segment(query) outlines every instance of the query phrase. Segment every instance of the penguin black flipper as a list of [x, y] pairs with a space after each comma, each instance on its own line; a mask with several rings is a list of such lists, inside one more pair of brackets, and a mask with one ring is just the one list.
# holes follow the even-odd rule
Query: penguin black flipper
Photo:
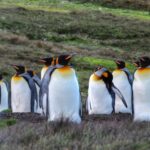
[[24, 73], [19, 76], [21, 76], [26, 80], [28, 84], [31, 91], [31, 112], [34, 112], [34, 104], [35, 106], [34, 100], [35, 102], [35, 99], [38, 104], [37, 92], [35, 84], [33, 80], [28, 73]]
[[112, 104], [113, 112], [112, 113], [116, 112], [115, 111], [115, 93], [112, 89], [110, 92], [110, 94], [112, 98]]
[[113, 110], [112, 113], [116, 112], [115, 111], [115, 93], [112, 89], [112, 82], [113, 78], [112, 73], [107, 70], [107, 71], [104, 72], [107, 73], [109, 77], [110, 78], [102, 76], [102, 78], [105, 83], [107, 89], [112, 99], [112, 106]]
[[[131, 86], [131, 88], [132, 89], [132, 85], [133, 83], [134, 78], [132, 74], [131, 74], [127, 68], [124, 68], [123, 70], [126, 74], [129, 82]], [[132, 91], [131, 89], [131, 101], [132, 111], [132, 116], [134, 113], [133, 100], [133, 89]]]
[[8, 96], [8, 108], [11, 109], [12, 109], [11, 106], [11, 82], [8, 83], [7, 81]]
[[112, 83], [112, 90], [119, 96], [126, 108], [128, 107], [126, 102], [122, 94], [118, 88]]
[[46, 117], [48, 117], [49, 111], [49, 106], [48, 102], [49, 104], [48, 95], [48, 89], [49, 83], [51, 79], [51, 76], [54, 71], [56, 68], [55, 66], [50, 66], [52, 67], [49, 67], [45, 74], [44, 75], [44, 76], [41, 83], [39, 94], [39, 104], [40, 108], [44, 109], [43, 108], [43, 100], [45, 93], [46, 95], [46, 102], [47, 100], [46, 104], [47, 102], [46, 107], [47, 105], [46, 112]]
[[133, 80], [133, 76], [132, 75], [127, 68], [123, 68], [122, 70], [126, 73], [128, 80], [131, 86], [132, 86]]
[[112, 81], [113, 79], [112, 73], [108, 71], [106, 71], [104, 72], [108, 74], [107, 75], [106, 78], [103, 74], [102, 77], [102, 78], [105, 83], [109, 93], [110, 93], [111, 96], [113, 101], [112, 100], [113, 110], [115, 106], [115, 94], [117, 94], [120, 98], [127, 109], [127, 104], [123, 96], [118, 88], [114, 85]]
[[8, 108], [11, 109], [11, 89], [10, 91], [11, 88], [10, 83], [8, 83], [5, 79], [4, 82], [7, 88], [8, 94]]
[[41, 82], [40, 78], [36, 75], [35, 76], [34, 74], [33, 79], [39, 87], [41, 86]]

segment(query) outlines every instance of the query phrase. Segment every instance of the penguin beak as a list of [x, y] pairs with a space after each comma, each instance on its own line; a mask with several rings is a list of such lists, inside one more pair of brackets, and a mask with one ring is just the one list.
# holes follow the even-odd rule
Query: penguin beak
[[19, 68], [18, 66], [13, 64], [14, 65], [10, 65], [16, 70], [20, 69]]
[[115, 61], [116, 63], [116, 64], [120, 65], [120, 62], [119, 61]]
[[40, 59], [39, 62], [44, 63], [46, 62], [44, 59]]
[[78, 53], [74, 53], [70, 55], [65, 58], [65, 60], [69, 60], [70, 59]]
[[72, 58], [72, 55], [70, 55], [66, 57], [65, 60], [68, 60]]
[[138, 63], [136, 62], [134, 62], [133, 65], [136, 65], [134, 66], [138, 67]]

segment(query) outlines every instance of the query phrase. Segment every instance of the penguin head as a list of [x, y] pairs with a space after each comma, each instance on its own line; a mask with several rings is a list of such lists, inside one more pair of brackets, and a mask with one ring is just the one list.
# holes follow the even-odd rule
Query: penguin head
[[135, 67], [139, 68], [140, 66], [140, 61], [136, 61], [132, 63], [136, 66]]
[[56, 65], [59, 65], [57, 64], [65, 66], [68, 65], [68, 64], [70, 60], [73, 56], [74, 55], [59, 55], [61, 56], [57, 57], [56, 61]]
[[19, 65], [12, 65], [12, 67], [16, 70], [17, 74], [17, 75], [21, 74], [25, 72], [25, 66]]
[[103, 80], [107, 86], [111, 87], [112, 83], [113, 77], [112, 73], [106, 68], [101, 66], [102, 67], [98, 67], [96, 72], [94, 73]]
[[150, 58], [146, 56], [141, 57], [139, 59], [141, 68], [144, 68], [150, 65]]
[[29, 77], [33, 77], [35, 74], [36, 73], [32, 70], [27, 70], [27, 73], [31, 76]]
[[122, 69], [125, 68], [125, 62], [121, 60], [116, 60], [115, 62], [117, 66], [118, 69]]
[[41, 57], [40, 62], [46, 65], [47, 66], [55, 65], [55, 59], [52, 57], [45, 57], [47, 58], [42, 58]]
[[100, 66], [96, 68], [95, 71], [95, 75], [99, 77], [100, 77], [104, 74], [103, 73], [107, 71], [107, 69], [105, 67], [101, 66]]
[[97, 76], [105, 82], [105, 84], [109, 85], [110, 87], [112, 84], [113, 77], [111, 72], [106, 68], [102, 66], [101, 66], [97, 68], [95, 72], [96, 77]]

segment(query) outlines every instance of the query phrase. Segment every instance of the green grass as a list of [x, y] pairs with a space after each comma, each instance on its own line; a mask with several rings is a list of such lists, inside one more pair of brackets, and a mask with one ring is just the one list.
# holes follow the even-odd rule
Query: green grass
[[121, 9], [117, 9], [109, 8], [98, 5], [97, 5], [90, 3], [85, 3], [83, 4], [75, 2], [70, 2], [63, 0], [62, 1], [60, 0], [53, 1], [45, 0], [46, 1], [38, 0], [32, 0], [34, 1], [26, 0], [19, 1], [17, 0], [3, 0], [0, 2], [1, 6], [2, 7], [6, 7], [11, 6], [9, 7], [16, 6], [23, 7], [28, 9], [35, 10], [41, 10], [55, 12], [62, 12], [79, 11], [90, 11], [88, 10], [100, 11], [104, 13], [111, 13], [118, 16], [126, 16], [126, 17], [139, 19], [146, 20], [150, 20], [150, 16], [148, 11], [139, 11], [135, 10]]
[[0, 128], [2, 128], [16, 124], [16, 120], [14, 119], [6, 119], [4, 120], [0, 120]]
[[[110, 70], [113, 71], [116, 67], [116, 65], [114, 61], [109, 59], [104, 59], [89, 57], [80, 57], [76, 58], [77, 63], [78, 62], [82, 62], [84, 64], [91, 66], [91, 68], [94, 68], [96, 66], [102, 66], [100, 65], [105, 66]], [[135, 68], [133, 65], [134, 64], [128, 63], [126, 64], [128, 69], [132, 72], [134, 72]]]
[[93, 11], [82, 12], [78, 11], [67, 13], [50, 12], [36, 11], [25, 10], [20, 8], [13, 8], [9, 9], [0, 9], [0, 29], [8, 31], [17, 34], [26, 36], [30, 39], [35, 39], [35, 40], [39, 39], [47, 41], [60, 42], [63, 44], [68, 43], [72, 45], [80, 46], [87, 49], [103, 49], [103, 47], [114, 50], [117, 49], [128, 51], [132, 50], [145, 51], [149, 51], [149, 41], [150, 29], [149, 31], [150, 22], [146, 22], [137, 20], [128, 19], [125, 17], [120, 17], [114, 16], [110, 14], [105, 14], [101, 12]]
[[12, 112], [11, 109], [7, 109], [2, 111], [4, 113], [11, 113]]
[[111, 13], [115, 15], [121, 16], [125, 16], [130, 18], [134, 18], [143, 20], [147, 20], [150, 21], [150, 15], [148, 11], [139, 11], [135, 10], [137, 11], [133, 10], [125, 9], [114, 8], [100, 7], [99, 9], [105, 12], [106, 13]]
[[70, 0], [68, 1], [83, 3], [87, 3], [96, 4], [97, 6], [100, 5], [111, 8], [119, 8], [133, 10], [150, 10], [149, 7], [150, 9], [150, 5], [149, 1], [145, 0], [114, 0], [116, 1], [112, 0]]

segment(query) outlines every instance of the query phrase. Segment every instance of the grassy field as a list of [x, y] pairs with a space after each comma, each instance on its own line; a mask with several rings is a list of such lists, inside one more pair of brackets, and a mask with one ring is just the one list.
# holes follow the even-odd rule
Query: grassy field
[[129, 9], [142, 10], [149, 10], [150, 12], [150, 1], [146, 0], [114, 0], [116, 1], [112, 0], [68, 0], [71, 1], [76, 1], [82, 3], [86, 3], [86, 2], [99, 5], [105, 6], [111, 8], [125, 8]]
[[[33, 68], [39, 74], [42, 65], [38, 63], [39, 58], [47, 56], [53, 56], [65, 53], [78, 53], [71, 62], [75, 68], [79, 79], [83, 104], [84, 109], [87, 96], [88, 80], [95, 67], [102, 64], [111, 70], [115, 69], [115, 65], [114, 60], [118, 59], [123, 59], [127, 62], [127, 66], [132, 73], [135, 69], [132, 63], [136, 58], [142, 55], [150, 56], [150, 17], [147, 11], [108, 8], [92, 3], [80, 3], [56, 0], [21, 0], [1, 0], [0, 3], [0, 60], [0, 70], [8, 81], [15, 71], [9, 65], [13, 63], [26, 65], [29, 68]], [[10, 120], [0, 121], [0, 134], [0, 149], [20, 149], [34, 149], [38, 150], [45, 149], [80, 149], [125, 150], [129, 149], [147, 150], [150, 146], [150, 141], [149, 137], [150, 131], [150, 123], [132, 123], [132, 119], [126, 117], [121, 119], [114, 117], [106, 119], [93, 119], [85, 118], [85, 112], [84, 114], [84, 120], [81, 125], [55, 124], [40, 123], [18, 122], [14, 125], [14, 119]]]

